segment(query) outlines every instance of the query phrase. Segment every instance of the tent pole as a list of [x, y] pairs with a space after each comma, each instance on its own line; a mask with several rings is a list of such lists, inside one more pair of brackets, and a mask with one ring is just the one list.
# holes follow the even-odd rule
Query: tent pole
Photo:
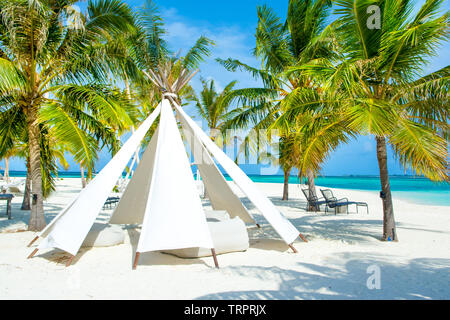
[[215, 249], [212, 248], [211, 250], [211, 254], [212, 253], [216, 269], [217, 268], [219, 268], [219, 266], [216, 254]]
[[298, 252], [292, 244], [287, 245], [292, 249], [294, 253], [298, 253]]
[[39, 237], [40, 236], [36, 236], [27, 246], [28, 247], [30, 247]]
[[304, 236], [300, 233], [299, 236], [304, 242], [308, 242]]
[[26, 258], [29, 259], [30, 259], [37, 253], [38, 249], [37, 247], [36, 249], [34, 249], [32, 253]]
[[66, 267], [69, 267], [71, 264], [75, 256], [73, 255], [71, 255], [71, 256], [67, 262], [66, 263]]
[[136, 253], [133, 266], [133, 270], [137, 270], [136, 269], [140, 255], [140, 252], [136, 252]]

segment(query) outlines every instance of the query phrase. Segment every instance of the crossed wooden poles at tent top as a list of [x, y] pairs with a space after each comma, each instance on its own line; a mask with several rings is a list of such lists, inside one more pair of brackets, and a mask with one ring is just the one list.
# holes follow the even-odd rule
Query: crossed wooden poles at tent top
[[[162, 99], [166, 98], [174, 105], [178, 103], [174, 100], [178, 97], [178, 94], [182, 88], [186, 86], [192, 78], [196, 75], [199, 70], [196, 70], [191, 72], [182, 66], [180, 73], [177, 79], [171, 85], [169, 82], [169, 77], [171, 73], [174, 62], [168, 61], [167, 62], [159, 65], [157, 70], [155, 71], [148, 69], [148, 71], [142, 70], [143, 72], [162, 93]], [[213, 247], [211, 251], [216, 268], [219, 268], [219, 266], [215, 250]], [[133, 269], [136, 269], [140, 256], [140, 252], [136, 252], [133, 265]], [[73, 254], [66, 263], [66, 267], [70, 266], [75, 256]], [[28, 257], [28, 259], [32, 258], [37, 252], [39, 248], [35, 248], [32, 253]], [[36, 236], [28, 245], [29, 248], [40, 236]], [[292, 249], [294, 253], [298, 252], [292, 244], [287, 245]], [[300, 238], [305, 242], [308, 242], [303, 235], [299, 234]], [[256, 224], [258, 228], [260, 228], [260, 224]]]

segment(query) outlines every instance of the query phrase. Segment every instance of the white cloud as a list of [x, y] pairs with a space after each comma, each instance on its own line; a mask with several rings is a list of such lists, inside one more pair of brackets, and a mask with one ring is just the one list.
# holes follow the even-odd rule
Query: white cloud
[[[240, 25], [217, 26], [205, 21], [191, 21], [180, 15], [175, 8], [161, 9], [165, 23], [165, 27], [167, 31], [166, 39], [173, 51], [178, 52], [180, 49], [182, 54], [187, 52], [195, 43], [198, 38], [203, 35], [214, 41], [215, 45], [212, 49], [212, 55], [201, 68], [205, 78], [210, 76], [220, 80], [227, 71], [214, 60], [219, 57], [225, 59], [231, 57], [251, 65], [256, 66], [256, 59], [252, 56], [251, 52], [254, 46], [253, 30], [243, 30]], [[245, 78], [251, 79], [249, 75], [245, 73]], [[207, 71], [211, 72], [209, 75]]]
[[175, 48], [179, 48], [186, 52], [195, 42], [202, 35], [207, 37], [214, 41], [215, 45], [212, 51], [214, 56], [224, 58], [231, 57], [254, 63], [255, 59], [251, 55], [252, 43], [252, 38], [251, 34], [241, 30], [239, 26], [217, 27], [201, 24], [197, 25], [184, 21], [176, 16], [172, 15], [169, 19], [165, 18], [166, 24], [167, 34], [166, 38], [169, 44]]

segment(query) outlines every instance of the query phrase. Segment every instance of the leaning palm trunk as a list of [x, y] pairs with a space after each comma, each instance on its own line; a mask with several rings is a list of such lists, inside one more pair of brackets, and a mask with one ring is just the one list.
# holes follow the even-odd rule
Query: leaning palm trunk
[[9, 169], [9, 159], [7, 156], [5, 159], [5, 163], [4, 178], [8, 184], [10, 182]]
[[81, 178], [81, 182], [83, 190], [85, 188], [87, 184], [86, 180], [83, 166], [80, 166]]
[[30, 210], [30, 206], [31, 186], [31, 172], [30, 161], [28, 157], [26, 163], [27, 169], [26, 182], [23, 200], [22, 203], [21, 210]]
[[41, 231], [46, 225], [44, 216], [43, 199], [42, 176], [40, 157], [40, 131], [39, 124], [37, 120], [37, 108], [33, 106], [28, 108], [27, 122], [29, 137], [30, 164], [32, 184], [32, 202], [29, 222], [28, 227], [28, 231]]
[[284, 172], [284, 181], [283, 192], [283, 196], [282, 200], [288, 200], [289, 196], [289, 185], [290, 169], [286, 169]]
[[379, 167], [381, 185], [382, 191], [381, 196], [383, 204], [383, 236], [382, 240], [387, 241], [389, 240], [398, 241], [395, 224], [393, 208], [392, 197], [390, 187], [389, 177], [387, 165], [387, 154], [386, 141], [384, 137], [376, 137], [377, 147], [377, 156]]
[[[313, 171], [308, 170], [306, 175], [307, 179], [308, 188], [309, 190], [309, 195], [310, 199], [315, 198], [317, 198], [316, 190], [315, 185], [315, 181], [314, 174], [311, 172]], [[315, 211], [317, 207], [309, 205], [308, 207], [308, 211]]]

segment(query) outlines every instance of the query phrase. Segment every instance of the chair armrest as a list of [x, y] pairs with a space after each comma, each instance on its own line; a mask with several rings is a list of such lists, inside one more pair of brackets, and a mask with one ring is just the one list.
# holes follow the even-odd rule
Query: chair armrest
[[339, 200], [336, 199], [338, 198], [333, 197], [328, 199], [325, 198], [326, 201], [331, 203], [335, 203], [339, 201]]

